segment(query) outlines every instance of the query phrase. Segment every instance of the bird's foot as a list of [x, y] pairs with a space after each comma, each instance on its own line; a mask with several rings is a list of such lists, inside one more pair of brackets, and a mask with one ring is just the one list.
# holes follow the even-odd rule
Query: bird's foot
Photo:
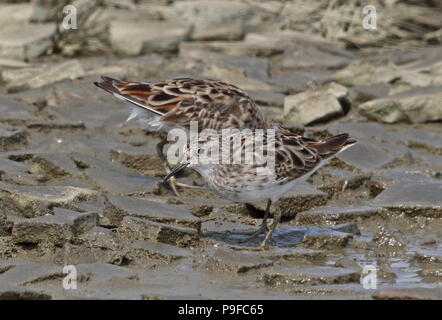
[[178, 192], [177, 187], [181, 188], [185, 188], [197, 190], [204, 190], [205, 188], [201, 186], [191, 185], [186, 184], [178, 182], [177, 182], [175, 177], [171, 177], [166, 183], [168, 188], [169, 188], [176, 197], [180, 197], [180, 193]]
[[206, 188], [204, 186], [194, 185], [184, 184], [186, 183], [175, 182], [175, 186], [182, 187], [180, 188], [185, 188], [201, 190], [205, 190]]
[[175, 177], [171, 177], [166, 183], [166, 184], [168, 187], [176, 197], [178, 197], [180, 196], [177, 190], [177, 183]]

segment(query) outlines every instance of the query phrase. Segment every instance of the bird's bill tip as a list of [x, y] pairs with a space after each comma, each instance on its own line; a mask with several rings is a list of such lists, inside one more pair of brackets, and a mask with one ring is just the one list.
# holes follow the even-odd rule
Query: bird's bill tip
[[178, 164], [163, 178], [163, 182], [167, 182], [170, 178], [174, 176], [179, 172], [185, 168], [190, 164], [186, 162], [183, 162]]

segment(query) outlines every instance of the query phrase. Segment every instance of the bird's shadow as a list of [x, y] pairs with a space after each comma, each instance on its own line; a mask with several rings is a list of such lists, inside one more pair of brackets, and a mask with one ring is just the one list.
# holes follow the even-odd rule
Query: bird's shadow
[[[263, 233], [251, 239], [250, 238], [250, 234], [257, 230], [257, 228], [249, 228], [247, 229], [237, 229], [222, 231], [211, 231], [207, 232], [203, 235], [204, 237], [231, 245], [245, 247], [259, 247], [266, 235]], [[298, 245], [302, 240], [306, 232], [306, 228], [304, 227], [281, 226], [275, 229], [272, 237], [269, 242], [269, 246], [284, 247], [292, 247]]]
[[[306, 226], [281, 226], [276, 228], [269, 242], [270, 246], [283, 248], [292, 247], [299, 245], [307, 234], [331, 234], [339, 231], [350, 234], [359, 234], [353, 230], [339, 230], [334, 227]], [[248, 239], [251, 233], [259, 229], [256, 228], [248, 228], [246, 229], [237, 229], [218, 231], [208, 231], [203, 234], [204, 237], [238, 247], [259, 247], [263, 240], [265, 235], [264, 233], [257, 236], [251, 239]]]

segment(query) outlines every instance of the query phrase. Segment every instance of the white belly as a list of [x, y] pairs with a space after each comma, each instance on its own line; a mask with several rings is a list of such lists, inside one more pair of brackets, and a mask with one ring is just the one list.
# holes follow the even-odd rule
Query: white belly
[[274, 203], [288, 192], [298, 183], [305, 179], [296, 179], [284, 184], [273, 184], [263, 188], [260, 186], [255, 189], [242, 192], [234, 192], [229, 190], [217, 188], [210, 188], [220, 196], [235, 202], [247, 203], [260, 202], [265, 201], [271, 199]]

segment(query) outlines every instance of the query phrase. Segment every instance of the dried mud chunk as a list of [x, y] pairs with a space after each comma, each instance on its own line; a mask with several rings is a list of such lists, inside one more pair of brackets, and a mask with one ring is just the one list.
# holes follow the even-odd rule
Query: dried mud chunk
[[0, 284], [0, 300], [48, 300], [53, 299], [51, 295], [42, 291], [32, 289], [24, 287], [5, 284]]
[[197, 230], [191, 228], [160, 223], [151, 221], [146, 219], [127, 216], [123, 218], [120, 229], [122, 236], [128, 240], [132, 241], [137, 240], [147, 240], [156, 241], [181, 247], [188, 247], [197, 244], [199, 240], [199, 235]]
[[412, 216], [420, 216], [436, 218], [442, 217], [442, 183], [438, 182], [419, 181], [417, 182], [411, 182], [396, 184], [390, 186], [376, 197], [371, 203], [371, 205], [384, 207], [385, 208], [392, 212], [405, 213]]
[[33, 243], [48, 242], [56, 245], [60, 245], [72, 239], [76, 236], [91, 229], [96, 225], [98, 218], [98, 214], [93, 212], [85, 213], [76, 212], [69, 210], [58, 208], [57, 207], [53, 215], [46, 215], [41, 217], [26, 219], [15, 223], [12, 233], [13, 239], [16, 243]]
[[184, 258], [191, 257], [192, 253], [188, 250], [176, 247], [176, 246], [150, 241], [135, 241], [130, 247], [128, 252], [125, 256], [130, 260], [135, 262], [137, 264], [146, 264], [152, 262], [153, 259], [162, 260], [168, 263]]
[[360, 274], [352, 269], [328, 267], [314, 267], [310, 268], [285, 268], [272, 270], [265, 273], [263, 279], [266, 285], [275, 287], [282, 286], [305, 285], [343, 284], [359, 282]]
[[255, 270], [273, 265], [272, 261], [268, 259], [262, 258], [257, 255], [248, 254], [244, 253], [239, 253], [234, 251], [230, 251], [223, 249], [217, 249], [213, 255], [209, 258], [205, 265], [208, 270], [230, 272], [240, 273], [244, 273], [251, 270]]
[[96, 197], [97, 193], [93, 190], [82, 188], [66, 186], [24, 186], [16, 185], [0, 182], [0, 209], [7, 213], [18, 215], [28, 218], [38, 217], [47, 214], [52, 214], [51, 208], [56, 206], [60, 207], [73, 208], [78, 201]]
[[335, 231], [329, 231], [331, 232], [311, 233], [305, 235], [302, 241], [302, 245], [309, 248], [318, 249], [329, 249], [342, 248], [347, 246], [349, 242], [353, 237], [351, 234]]
[[300, 212], [296, 217], [296, 224], [319, 225], [333, 225], [342, 223], [357, 222], [363, 220], [368, 219], [377, 215], [382, 209], [373, 207], [365, 206], [358, 206], [354, 207], [328, 207], [320, 208], [308, 211]]
[[124, 216], [129, 216], [143, 218], [158, 222], [171, 223], [187, 227], [195, 228], [199, 230], [201, 225], [200, 219], [194, 217], [190, 211], [180, 206], [156, 202], [138, 198], [121, 196], [108, 196], [105, 202], [105, 208], [102, 219], [104, 223], [108, 222], [108, 223], [116, 225], [120, 224]]

